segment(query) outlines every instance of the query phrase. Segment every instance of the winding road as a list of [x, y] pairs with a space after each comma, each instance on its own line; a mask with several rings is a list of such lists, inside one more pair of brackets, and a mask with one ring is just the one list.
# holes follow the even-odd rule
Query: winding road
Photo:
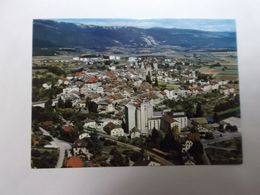
[[55, 144], [59, 147], [59, 156], [56, 166], [56, 168], [62, 168], [64, 160], [65, 154], [65, 152], [66, 150], [71, 148], [71, 147], [70, 143], [60, 140], [54, 137], [47, 131], [41, 127], [38, 128], [43, 132], [43, 135], [50, 136], [53, 140]]

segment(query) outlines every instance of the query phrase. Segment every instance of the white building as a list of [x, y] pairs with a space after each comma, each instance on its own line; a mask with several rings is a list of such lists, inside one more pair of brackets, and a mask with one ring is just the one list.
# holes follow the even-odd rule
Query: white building
[[239, 132], [241, 129], [241, 118], [235, 117], [230, 117], [228, 118], [227, 118], [221, 121], [222, 124], [224, 124], [224, 128], [225, 128], [227, 124], [234, 126], [236, 126]]
[[116, 66], [111, 66], [110, 65], [109, 70], [114, 71], [116, 70]]
[[90, 137], [89, 133], [83, 133], [79, 135], [79, 138], [80, 140], [86, 138], [90, 138], [91, 136]]
[[97, 87], [96, 92], [101, 94], [105, 92], [104, 91], [103, 87]]
[[153, 117], [153, 107], [151, 103], [149, 102], [144, 102], [140, 104], [140, 107], [137, 107], [136, 118], [136, 125], [137, 129], [141, 131], [141, 134], [148, 135], [149, 133], [148, 119]]
[[110, 55], [109, 58], [109, 60], [120, 60], [120, 56], [118, 56]]
[[137, 62], [137, 57], [129, 57], [128, 60], [131, 64], [132, 63]]
[[162, 112], [154, 112], [153, 115], [153, 117], [148, 119], [148, 127], [150, 132], [155, 128], [156, 130], [160, 130], [161, 126], [161, 118], [163, 114]]
[[184, 144], [182, 146], [182, 153], [186, 153], [193, 145], [193, 142], [190, 140], [186, 140]]
[[87, 148], [83, 147], [75, 147], [73, 148], [71, 149], [73, 150], [67, 150], [67, 155], [69, 158], [73, 156], [84, 156], [88, 159], [86, 160], [90, 160], [90, 158], [94, 155], [92, 154], [91, 154]]
[[131, 139], [135, 138], [139, 138], [141, 135], [142, 134], [138, 131], [135, 131], [131, 132], [131, 136], [130, 134]]
[[110, 133], [111, 136], [116, 137], [124, 136], [124, 130], [121, 128], [114, 128], [116, 129], [112, 129]]
[[161, 121], [161, 117], [157, 118], [158, 117], [155, 117], [148, 119], [148, 128], [150, 133], [154, 128], [158, 130], [160, 130]]
[[86, 129], [89, 127], [95, 129], [97, 125], [95, 121], [88, 121], [90, 122], [86, 122], [83, 127]]
[[186, 128], [188, 125], [188, 119], [184, 112], [175, 112], [177, 113], [173, 113], [173, 119], [179, 122], [179, 125], [177, 125], [181, 128], [180, 129]]
[[135, 105], [134, 105], [130, 103], [128, 103], [125, 107], [125, 112], [126, 126], [127, 132], [129, 132], [130, 133], [132, 129], [136, 126], [136, 109]]
[[43, 86], [42, 87], [47, 90], [51, 88], [53, 86], [50, 84], [45, 83], [41, 85]]

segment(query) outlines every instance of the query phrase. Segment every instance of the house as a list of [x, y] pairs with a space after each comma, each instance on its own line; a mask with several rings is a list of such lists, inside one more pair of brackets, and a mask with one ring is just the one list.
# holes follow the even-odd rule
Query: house
[[82, 158], [86, 158], [87, 160], [91, 160], [90, 159], [93, 155], [93, 153], [92, 155], [86, 147], [73, 147], [71, 150], [71, 152], [68, 152], [68, 157], [75, 156], [80, 156]]
[[68, 132], [67, 133], [74, 131], [74, 126], [70, 124], [67, 124], [63, 126], [63, 127], [64, 132]]
[[124, 130], [121, 128], [114, 128], [116, 129], [112, 129], [110, 133], [111, 136], [116, 137], [124, 136]]
[[153, 112], [153, 116], [152, 117], [148, 119], [148, 128], [150, 132], [155, 128], [155, 129], [160, 130], [161, 126], [161, 124], [162, 112]]
[[129, 57], [128, 60], [128, 62], [133, 63], [137, 62], [137, 57]]
[[114, 71], [116, 70], [116, 67], [115, 66], [111, 66], [110, 65], [109, 70]]
[[200, 134], [198, 133], [189, 133], [187, 136], [187, 140], [191, 140], [193, 143], [196, 142], [200, 141]]
[[171, 130], [175, 127], [177, 127], [176, 131], [177, 130], [176, 134], [177, 133], [180, 133], [181, 127], [179, 122], [172, 117], [166, 114], [166, 115], [163, 116], [161, 122], [161, 129], [166, 132]]
[[193, 124], [200, 126], [203, 126], [208, 124], [208, 122], [207, 118], [203, 117], [200, 117], [196, 118], [190, 118], [190, 123]]
[[211, 85], [205, 85], [202, 87], [202, 91], [208, 93], [206, 92], [211, 92], [212, 88]]
[[120, 56], [118, 56], [110, 55], [109, 58], [109, 60], [120, 60]]
[[91, 120], [86, 120], [86, 121], [83, 127], [85, 128], [83, 129], [87, 129], [88, 127], [94, 129], [98, 126], [97, 125], [95, 121]]
[[42, 87], [47, 90], [51, 88], [53, 86], [50, 84], [45, 83], [41, 85], [43, 86]]
[[173, 116], [172, 114], [174, 120], [178, 121], [180, 124], [180, 129], [183, 129], [187, 127], [188, 125], [188, 119], [185, 113], [183, 112], [175, 112], [174, 114], [173, 112]]
[[98, 108], [97, 106], [97, 111], [101, 113], [111, 113], [115, 111], [115, 109], [112, 103], [109, 102], [111, 101], [105, 100], [101, 100], [97, 102]]
[[139, 138], [141, 135], [142, 134], [138, 131], [131, 131], [130, 138], [131, 136], [131, 139], [135, 138]]
[[84, 165], [84, 164], [80, 157], [78, 156], [74, 156], [69, 158], [68, 159], [66, 163], [66, 167], [72, 168], [83, 167]]
[[224, 127], [225, 129], [228, 124], [232, 126], [236, 126], [238, 131], [240, 131], [241, 127], [241, 118], [235, 117], [230, 117], [225, 119], [219, 122], [224, 125]]
[[90, 138], [91, 136], [90, 137], [89, 133], [83, 133], [79, 135], [79, 138], [80, 140], [86, 138]]
[[90, 77], [89, 79], [85, 80], [86, 85], [88, 88], [89, 89], [94, 90], [98, 87], [101, 86], [102, 83], [97, 81], [100, 79], [95, 75], [95, 76]]
[[104, 91], [103, 87], [97, 87], [96, 92], [96, 93], [103, 94], [104, 92]]
[[117, 137], [124, 136], [124, 130], [121, 128], [122, 127], [111, 122], [110, 122], [105, 126], [104, 127], [104, 131], [108, 134], [114, 137]]
[[192, 146], [193, 145], [193, 141], [188, 139], [183, 143], [185, 144], [182, 144], [182, 153], [185, 153], [189, 151], [189, 150]]

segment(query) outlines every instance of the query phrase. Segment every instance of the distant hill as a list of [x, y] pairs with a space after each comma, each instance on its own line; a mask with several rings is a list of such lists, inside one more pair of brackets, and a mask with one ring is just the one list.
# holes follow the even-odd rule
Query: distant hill
[[113, 46], [137, 48], [140, 47], [151, 47], [168, 45], [173, 46], [179, 46], [187, 48], [204, 49], [236, 49], [236, 36], [235, 32], [213, 32], [194, 30], [169, 28], [153, 28], [147, 29], [132, 27], [102, 26], [88, 25], [58, 22], [50, 20], [34, 20], [33, 25], [33, 48], [39, 48], [70, 47], [68, 48], [75, 47], [98, 50]]

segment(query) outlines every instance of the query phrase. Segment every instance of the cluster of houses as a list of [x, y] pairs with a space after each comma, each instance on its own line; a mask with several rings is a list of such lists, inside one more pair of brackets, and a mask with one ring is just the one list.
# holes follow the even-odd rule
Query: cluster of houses
[[[170, 130], [174, 130], [174, 132], [184, 138], [182, 151], [186, 153], [199, 138], [204, 138], [212, 131], [219, 128], [220, 124], [214, 123], [209, 123], [207, 118], [188, 118], [184, 112], [171, 113], [164, 105], [160, 104], [165, 100], [178, 100], [193, 95], [209, 93], [216, 89], [225, 96], [236, 95], [239, 91], [228, 81], [221, 81], [214, 79], [210, 79], [206, 81], [198, 80], [198, 76], [196, 71], [187, 69], [180, 71], [175, 68], [168, 70], [158, 69], [158, 64], [168, 64], [172, 66], [178, 62], [164, 57], [151, 57], [127, 57], [119, 67], [113, 63], [105, 70], [92, 70], [85, 67], [85, 70], [73, 73], [66, 77], [60, 77], [56, 85], [63, 86], [63, 90], [53, 102], [53, 105], [57, 104], [59, 100], [71, 102], [73, 108], [80, 108], [81, 111], [94, 112], [99, 115], [103, 114], [103, 117], [98, 117], [94, 120], [86, 119], [84, 122], [84, 130], [94, 129], [115, 138], [127, 136], [131, 139], [151, 135], [154, 128], [165, 133]], [[71, 149], [67, 151], [68, 162], [67, 166], [73, 166], [73, 164], [82, 165], [78, 157], [87, 161], [91, 159], [91, 155], [81, 140], [91, 137], [86, 131], [79, 136], [79, 141], [73, 145]], [[107, 56], [101, 55], [82, 55], [72, 59], [75, 61], [79, 61], [90, 65], [96, 62], [104, 62], [109, 61], [118, 62], [122, 62], [122, 57], [114, 55]], [[224, 126], [229, 124], [240, 128], [239, 119], [235, 117], [221, 121]], [[199, 136], [191, 137], [186, 129], [194, 124], [196, 124]], [[161, 90], [157, 82], [172, 85], [178, 86], [171, 89]], [[73, 124], [66, 124], [62, 127], [65, 132], [69, 132], [74, 130]], [[53, 87], [50, 83], [45, 83], [41, 86], [47, 91]], [[161, 105], [162, 111], [154, 111], [155, 107], [159, 108]], [[192, 164], [192, 159], [188, 158], [186, 162]], [[174, 74], [179, 76], [173, 77]]]

